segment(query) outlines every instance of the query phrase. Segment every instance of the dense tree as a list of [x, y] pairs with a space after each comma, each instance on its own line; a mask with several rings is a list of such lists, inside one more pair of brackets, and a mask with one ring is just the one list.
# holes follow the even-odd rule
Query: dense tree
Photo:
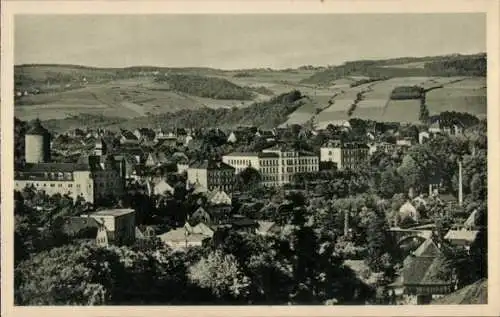
[[232, 255], [225, 254], [219, 250], [211, 253], [189, 268], [189, 279], [201, 287], [208, 289], [219, 299], [223, 301], [233, 299], [244, 299], [248, 294], [248, 290], [250, 286], [250, 279], [246, 276], [242, 272], [236, 258]]
[[248, 167], [236, 175], [235, 187], [242, 191], [251, 190], [256, 188], [260, 186], [261, 178], [259, 171], [254, 168], [250, 167]]

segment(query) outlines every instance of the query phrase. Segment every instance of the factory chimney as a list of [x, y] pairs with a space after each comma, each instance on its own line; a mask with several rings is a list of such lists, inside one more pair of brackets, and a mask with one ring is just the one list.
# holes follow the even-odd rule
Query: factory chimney
[[344, 216], [344, 236], [347, 236], [349, 232], [349, 210], [346, 210]]
[[458, 162], [459, 167], [458, 186], [458, 201], [460, 208], [463, 204], [463, 186], [462, 167], [462, 163], [460, 159]]

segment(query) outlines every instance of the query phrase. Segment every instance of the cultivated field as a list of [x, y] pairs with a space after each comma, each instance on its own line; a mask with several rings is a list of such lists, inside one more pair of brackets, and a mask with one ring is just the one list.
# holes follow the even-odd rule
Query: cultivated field
[[487, 112], [486, 82], [486, 78], [465, 78], [463, 80], [449, 84], [445, 84], [442, 88], [433, 90], [427, 93], [426, 98], [426, 102], [431, 115], [446, 111], [468, 112], [469, 113], [480, 116], [485, 116]]
[[[360, 80], [369, 78], [364, 76], [349, 76], [331, 81], [328, 86], [305, 84], [300, 82], [316, 72], [312, 70], [288, 70], [284, 71], [258, 70], [227, 71], [208, 69], [178, 69], [178, 73], [221, 78], [246, 89], [251, 89], [255, 92], [253, 100], [226, 100], [207, 98], [172, 90], [167, 82], [157, 82], [151, 74], [122, 79], [117, 79], [112, 70], [91, 70], [67, 67], [51, 66], [29, 66], [21, 69], [16, 79], [28, 83], [33, 82], [42, 83], [47, 93], [26, 96], [15, 106], [15, 113], [21, 120], [30, 120], [38, 117], [43, 120], [58, 119], [86, 114], [99, 115], [106, 117], [127, 119], [186, 110], [209, 108], [221, 108], [246, 107], [255, 102], [265, 101], [272, 97], [295, 89], [308, 96], [310, 101], [293, 112], [283, 124], [303, 124], [312, 120], [319, 126], [325, 126], [353, 118], [388, 121], [417, 122], [419, 113], [419, 100], [388, 102], [392, 91], [397, 86], [419, 86], [427, 90], [426, 101], [431, 115], [446, 111], [468, 112], [480, 116], [486, 114], [486, 79], [479, 77], [468, 78], [462, 77], [397, 77], [385, 80], [362, 84], [355, 87], [349, 87]], [[57, 71], [72, 78], [71, 87], [64, 91], [51, 90]], [[396, 65], [402, 68], [418, 68], [418, 63]], [[81, 78], [88, 80], [83, 84]], [[348, 115], [350, 108], [352, 113]]]
[[[425, 89], [435, 88], [426, 93], [426, 101], [431, 115], [446, 111], [468, 112], [480, 116], [486, 114], [486, 78], [442, 77], [401, 77], [362, 85], [357, 87], [343, 89], [343, 93], [332, 99], [333, 104], [326, 108], [315, 117], [315, 121], [319, 127], [325, 127], [331, 123], [336, 123], [353, 118], [381, 121], [417, 123], [419, 119], [420, 100], [390, 100], [390, 95], [393, 89], [399, 86], [419, 86]], [[352, 115], [348, 117], [348, 110], [355, 101], [357, 95], [362, 92], [362, 100], [357, 103]]]

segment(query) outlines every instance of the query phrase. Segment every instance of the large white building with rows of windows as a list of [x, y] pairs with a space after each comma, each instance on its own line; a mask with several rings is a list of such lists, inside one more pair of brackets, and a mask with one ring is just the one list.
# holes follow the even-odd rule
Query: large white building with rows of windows
[[290, 183], [294, 175], [298, 173], [315, 172], [319, 170], [319, 159], [317, 155], [310, 153], [295, 150], [289, 147], [282, 145], [278, 145], [273, 147], [266, 149], [261, 152], [234, 152], [223, 156], [223, 162], [235, 168], [237, 174], [249, 167], [258, 170], [261, 175], [262, 184], [266, 186], [279, 186]]

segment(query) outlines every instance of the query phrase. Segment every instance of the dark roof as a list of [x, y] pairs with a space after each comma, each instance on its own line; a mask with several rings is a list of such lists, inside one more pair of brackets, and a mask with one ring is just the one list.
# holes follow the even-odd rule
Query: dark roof
[[233, 170], [235, 169], [231, 166], [223, 162], [219, 161], [209, 160], [204, 160], [206, 161], [192, 163], [189, 167], [191, 168], [204, 169], [229, 169]]
[[44, 135], [44, 136], [49, 134], [49, 131], [42, 126], [40, 120], [38, 119], [37, 118], [29, 128], [26, 133], [26, 134], [33, 135]]
[[433, 239], [427, 239], [414, 251], [414, 255], [418, 257], [434, 257], [438, 256], [440, 252], [439, 248]]
[[98, 230], [100, 226], [98, 222], [94, 218], [86, 217], [66, 217], [68, 218], [63, 218], [62, 223], [62, 229], [64, 233], [70, 236], [77, 236], [81, 238], [95, 238]]
[[277, 144], [273, 146], [265, 149], [267, 151], [295, 151], [295, 149], [291, 146], [287, 144]]
[[299, 156], [306, 156], [311, 157], [309, 156], [314, 156], [316, 157], [317, 155], [315, 153], [306, 151], [300, 151], [299, 154]]
[[487, 304], [488, 296], [488, 286], [487, 279], [482, 279], [474, 283], [466, 286], [456, 291], [441, 298], [434, 300], [432, 304], [458, 305], [459, 304], [471, 305], [480, 304]]
[[241, 227], [252, 226], [256, 226], [257, 228], [258, 224], [257, 221], [240, 215], [234, 215], [229, 221], [230, 224], [234, 226]]
[[148, 128], [139, 128], [137, 129], [141, 135], [142, 136], [153, 137], [155, 136], [155, 132], [152, 129]]
[[359, 142], [347, 142], [343, 143], [339, 140], [330, 140], [324, 144], [323, 147], [328, 147], [345, 148], [349, 149], [350, 148], [354, 149], [355, 148], [363, 148], [368, 149], [369, 147], [367, 144]]
[[257, 152], [232, 152], [225, 155], [226, 156], [254, 156], [261, 155]]
[[122, 136], [128, 140], [138, 140], [136, 136], [131, 132], [127, 130], [122, 130], [121, 133]]
[[420, 257], [412, 257], [405, 265], [403, 273], [403, 285], [437, 285], [450, 284], [452, 281], [451, 276], [445, 276], [440, 273], [440, 269], [443, 265], [443, 259], [440, 257]]
[[403, 273], [403, 283], [410, 285], [420, 284], [427, 272], [431, 265], [435, 259], [434, 257], [414, 257], [409, 261], [408, 261], [404, 268]]
[[280, 156], [276, 153], [272, 153], [262, 152], [263, 153], [259, 153], [258, 156], [260, 158], [277, 158]]
[[90, 171], [90, 167], [88, 164], [68, 163], [26, 163], [22, 168], [17, 171], [22, 172], [28, 173], [45, 172], [61, 172], [86, 171]]

